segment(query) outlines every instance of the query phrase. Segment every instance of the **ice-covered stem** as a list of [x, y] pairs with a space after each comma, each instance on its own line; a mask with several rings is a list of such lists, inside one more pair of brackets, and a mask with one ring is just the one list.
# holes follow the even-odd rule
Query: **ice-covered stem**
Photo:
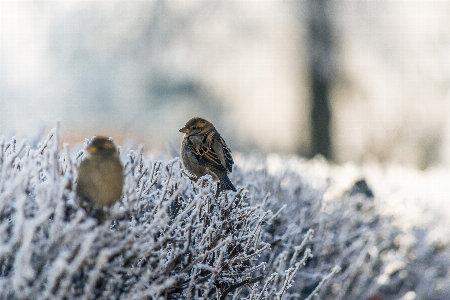
[[342, 267], [336, 266], [331, 270], [331, 272], [322, 278], [322, 279], [317, 286], [313, 291], [305, 300], [309, 300], [313, 297], [317, 295], [317, 293], [328, 280], [342, 269], [340, 268]]
[[[293, 265], [295, 262], [298, 256], [306, 244], [306, 243], [312, 239], [314, 232], [314, 230], [313, 229], [309, 229], [305, 235], [303, 240], [301, 244], [298, 246], [294, 247], [294, 251], [295, 250], [290, 262], [290, 265]], [[310, 249], [309, 252], [311, 252]]]
[[223, 293], [219, 299], [222, 300], [224, 300], [227, 295], [233, 291], [244, 285], [249, 285], [253, 283], [261, 281], [263, 278], [263, 276], [259, 276], [255, 278], [249, 278], [240, 282], [234, 284], [227, 288]]

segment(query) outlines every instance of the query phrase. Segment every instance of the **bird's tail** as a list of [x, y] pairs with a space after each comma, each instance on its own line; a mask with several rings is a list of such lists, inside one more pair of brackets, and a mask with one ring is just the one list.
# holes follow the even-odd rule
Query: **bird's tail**
[[220, 190], [223, 191], [227, 190], [231, 190], [235, 192], [236, 192], [236, 189], [226, 174], [225, 173], [223, 177], [222, 175], [219, 179], [220, 181]]

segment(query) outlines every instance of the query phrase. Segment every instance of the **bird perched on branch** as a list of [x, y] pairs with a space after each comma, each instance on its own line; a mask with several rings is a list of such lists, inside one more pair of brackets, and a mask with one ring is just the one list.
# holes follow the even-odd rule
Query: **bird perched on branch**
[[228, 173], [232, 171], [232, 166], [234, 163], [230, 150], [223, 139], [217, 131], [212, 123], [202, 118], [197, 117], [189, 120], [184, 127], [178, 130], [184, 134], [181, 147], [181, 157], [183, 165], [190, 173], [196, 177], [195, 180], [207, 174], [211, 175], [214, 181], [219, 181], [219, 191], [229, 190], [236, 191], [236, 189], [228, 177]]
[[118, 152], [114, 143], [109, 139], [105, 137], [94, 137], [86, 149], [86, 156], [79, 166], [76, 192], [80, 199], [80, 205], [100, 221], [103, 221], [104, 216], [102, 211], [103, 207], [108, 207], [112, 205], [121, 198], [124, 181], [124, 168], [120, 160]]

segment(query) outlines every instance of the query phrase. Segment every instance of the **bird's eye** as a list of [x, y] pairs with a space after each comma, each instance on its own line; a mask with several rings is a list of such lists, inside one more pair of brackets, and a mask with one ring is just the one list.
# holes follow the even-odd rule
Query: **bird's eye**
[[194, 126], [193, 125], [192, 130], [195, 130], [199, 128], [195, 126]]

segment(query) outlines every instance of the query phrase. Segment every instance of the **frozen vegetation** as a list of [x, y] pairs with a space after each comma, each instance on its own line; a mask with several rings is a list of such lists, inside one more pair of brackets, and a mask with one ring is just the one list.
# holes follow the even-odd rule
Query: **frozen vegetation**
[[179, 158], [147, 157], [141, 149], [120, 149], [126, 176], [123, 198], [109, 210], [110, 220], [100, 225], [78, 207], [74, 191], [77, 168], [83, 157], [81, 148], [73, 149], [66, 144], [60, 150], [59, 129], [53, 129], [47, 138], [35, 145], [13, 139], [0, 138], [0, 299], [286, 299], [447, 299], [450, 294], [448, 222], [449, 216], [448, 173], [437, 171], [425, 174], [409, 169], [382, 168], [378, 166], [332, 166], [319, 158], [311, 161], [277, 156], [236, 155], [236, 166], [230, 178], [239, 191], [224, 193], [215, 199], [214, 185], [207, 176], [194, 183], [183, 175]]

